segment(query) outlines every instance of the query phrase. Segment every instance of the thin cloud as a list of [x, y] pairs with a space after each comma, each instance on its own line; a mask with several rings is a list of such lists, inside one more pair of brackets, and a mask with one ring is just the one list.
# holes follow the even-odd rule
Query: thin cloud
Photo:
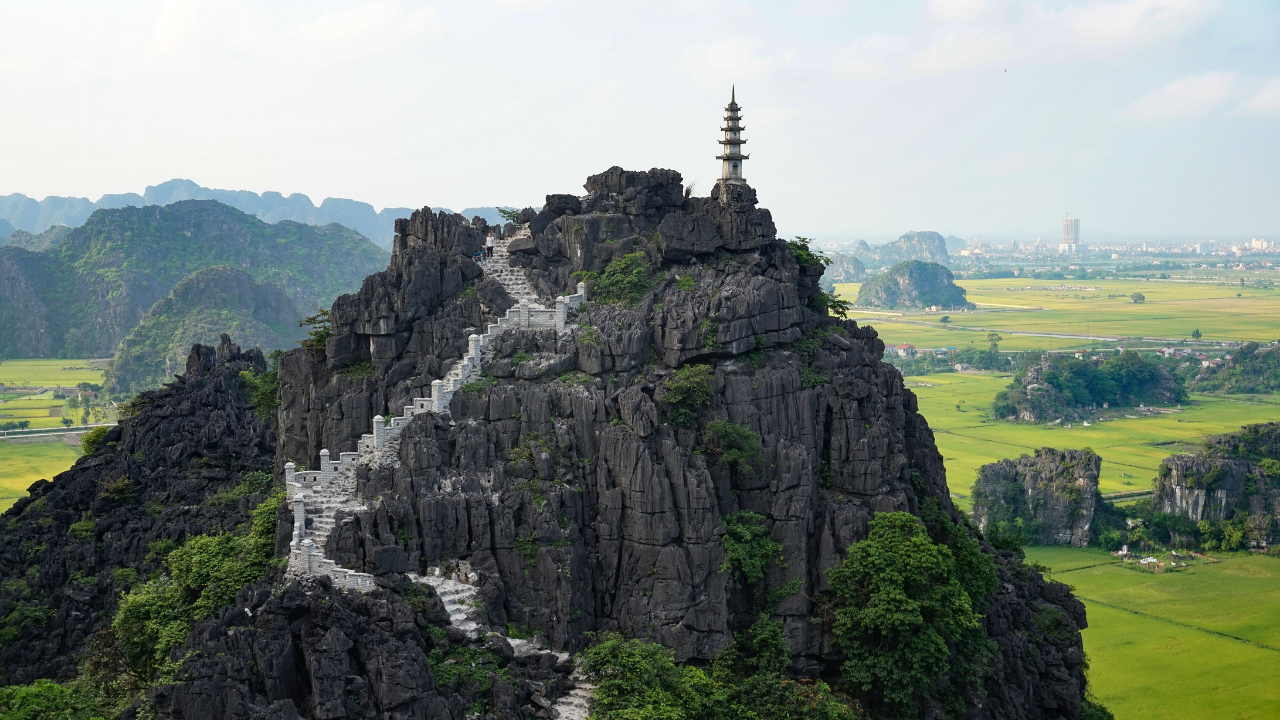
[[1207, 72], [1200, 74], [1192, 75], [1173, 81], [1164, 87], [1133, 102], [1127, 109], [1127, 114], [1140, 119], [1155, 120], [1192, 117], [1203, 115], [1221, 106], [1238, 93], [1239, 77], [1235, 72]]
[[755, 50], [757, 44], [753, 39], [739, 38], [694, 45], [683, 52], [676, 66], [698, 81], [705, 83], [732, 83], [737, 81], [752, 80], [762, 78], [777, 61], [773, 57], [757, 54]]
[[952, 22], [969, 20], [984, 14], [993, 4], [992, 0], [930, 0], [929, 7], [930, 13], [936, 18], [945, 22]]
[[1262, 87], [1239, 106], [1238, 111], [1254, 114], [1280, 114], [1280, 76], [1268, 80]]
[[1081, 8], [1070, 8], [1062, 12], [1061, 16], [1080, 38], [1093, 45], [1141, 43], [1179, 34], [1197, 26], [1218, 10], [1218, 3], [1211, 0], [1125, 0], [1120, 2], [1097, 3]]
[[961, 27], [942, 30], [935, 37], [933, 42], [921, 52], [907, 62], [906, 69], [916, 74], [929, 75], [948, 73], [988, 65], [1007, 56], [1011, 47], [1011, 37], [1006, 33], [979, 28]]
[[881, 79], [890, 75], [898, 63], [897, 57], [911, 48], [909, 39], [878, 32], [854, 41], [837, 52], [832, 74], [835, 79], [848, 81]]

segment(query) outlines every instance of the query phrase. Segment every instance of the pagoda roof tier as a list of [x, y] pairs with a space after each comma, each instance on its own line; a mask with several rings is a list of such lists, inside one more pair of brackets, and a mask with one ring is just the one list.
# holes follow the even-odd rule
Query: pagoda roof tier
[[744, 131], [747, 127], [739, 125], [741, 126], [736, 126], [722, 127], [721, 130], [724, 131]]
[[716, 156], [716, 159], [727, 160], [742, 160], [749, 159], [749, 155], [745, 155], [741, 153], [733, 152]]
[[740, 138], [735, 139], [722, 139], [717, 142], [723, 145], [735, 145], [744, 144], [748, 140]]

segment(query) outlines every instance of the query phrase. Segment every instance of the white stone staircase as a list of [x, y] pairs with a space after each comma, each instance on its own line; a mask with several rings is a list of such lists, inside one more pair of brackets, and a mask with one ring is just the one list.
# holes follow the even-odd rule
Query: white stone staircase
[[[468, 351], [443, 378], [433, 381], [431, 398], [415, 398], [399, 417], [374, 416], [371, 430], [357, 442], [357, 452], [341, 452], [338, 460], [331, 460], [329, 449], [321, 450], [319, 470], [299, 470], [293, 461], [285, 464], [286, 495], [294, 514], [294, 529], [286, 574], [290, 576], [328, 576], [338, 588], [367, 592], [377, 586], [373, 575], [344, 568], [323, 555], [339, 511], [360, 512], [368, 509], [356, 500], [355, 468], [362, 465], [398, 467], [400, 433], [416, 414], [431, 412], [447, 415], [450, 397], [463, 385], [477, 378], [489, 343], [503, 331], [515, 328], [566, 330], [567, 310], [586, 301], [586, 287], [580, 283], [576, 294], [557, 298], [555, 308], [549, 309], [539, 304], [522, 271], [509, 266], [508, 243], [513, 239], [530, 235], [526, 224], [514, 237], [496, 240], [494, 257], [481, 262], [485, 274], [498, 280], [516, 303], [499, 321], [488, 326], [484, 334], [470, 336]], [[449, 568], [430, 568], [425, 576], [407, 573], [411, 582], [431, 585], [444, 604], [451, 623], [475, 641], [486, 630], [479, 616], [477, 577], [466, 562], [458, 562]], [[579, 681], [577, 688], [555, 702], [553, 717], [571, 720], [586, 720], [590, 686]], [[532, 652], [523, 641], [515, 640], [521, 651]]]

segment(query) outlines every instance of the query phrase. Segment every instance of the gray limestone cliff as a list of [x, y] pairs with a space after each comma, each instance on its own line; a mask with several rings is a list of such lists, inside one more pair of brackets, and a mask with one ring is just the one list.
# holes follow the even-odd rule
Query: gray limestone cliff
[[1251, 547], [1266, 547], [1280, 540], [1280, 423], [1267, 423], [1243, 427], [1241, 431], [1209, 439], [1200, 453], [1169, 456], [1162, 461], [1154, 482], [1153, 509], [1192, 520], [1217, 522], [1246, 517], [1246, 539]]
[[1034, 455], [1004, 460], [981, 467], [973, 490], [974, 520], [985, 533], [997, 527], [1021, 534], [1026, 542], [1039, 545], [1066, 544], [1084, 547], [1089, 544], [1095, 508], [1102, 502], [1098, 487], [1101, 458], [1089, 450], [1060, 450], [1041, 447]]
[[[518, 219], [529, 229], [507, 248], [541, 301], [571, 292], [585, 272], [600, 296], [576, 312], [569, 332], [513, 330], [497, 338], [483, 378], [453, 395], [448, 414], [417, 414], [400, 433], [397, 463], [357, 468], [357, 492], [364, 509], [341, 513], [324, 552], [343, 566], [387, 578], [462, 561], [482, 576], [484, 612], [491, 627], [509, 624], [544, 634], [553, 650], [581, 651], [590, 631], [612, 630], [665, 643], [680, 660], [709, 661], [726, 647], [749, 613], [748, 595], [724, 573], [723, 518], [748, 509], [764, 517], [785, 558], [765, 579], [771, 589], [797, 581], [800, 591], [782, 600], [776, 613], [793, 656], [791, 672], [812, 677], [834, 671], [843, 657], [816, 605], [831, 591], [825, 575], [866, 532], [872, 513], [902, 510], [918, 514], [926, 500], [958, 520], [932, 433], [895, 368], [881, 362], [883, 345], [872, 328], [821, 316], [807, 308], [822, 272], [799, 264], [749, 186], [717, 184], [709, 198], [687, 197], [678, 172], [610, 170], [587, 179], [585, 196], [549, 195], [542, 211], [525, 210]], [[295, 350], [280, 359], [279, 464], [291, 460], [314, 468], [321, 450], [352, 452], [375, 415], [389, 416], [421, 397], [466, 353], [467, 341], [511, 307], [513, 300], [470, 259], [491, 227], [424, 209], [399, 222], [390, 266], [335, 302], [326, 350]], [[985, 622], [997, 650], [992, 673], [968, 700], [970, 717], [1076, 717], [1084, 686], [1080, 640], [1040, 638], [1032, 619], [1037, 608], [1055, 606], [1079, 629], [1085, 613], [1066, 588], [1022, 569], [1018, 558], [990, 550], [1002, 580]], [[750, 468], [723, 462], [704, 430], [716, 419], [743, 426], [759, 437], [764, 453]], [[678, 370], [705, 365], [711, 397], [683, 417], [673, 389]], [[609, 275], [617, 260], [642, 269], [624, 278]], [[367, 361], [375, 376], [354, 378], [343, 370]], [[614, 304], [598, 301], [616, 290], [629, 299]]]

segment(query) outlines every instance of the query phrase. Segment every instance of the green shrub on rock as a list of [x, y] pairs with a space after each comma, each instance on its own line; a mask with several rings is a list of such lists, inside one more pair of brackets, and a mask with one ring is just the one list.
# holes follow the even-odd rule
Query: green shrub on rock
[[906, 711], [919, 699], [947, 695], [948, 688], [938, 686], [942, 677], [970, 678], [982, 660], [981, 627], [974, 600], [966, 590], [956, 558], [946, 545], [933, 543], [919, 519], [907, 512], [880, 513], [871, 518], [868, 538], [851, 546], [842, 565], [827, 571], [834, 594], [834, 634], [847, 659], [842, 668], [843, 677], [880, 703]]
[[689, 426], [696, 420], [699, 408], [709, 403], [712, 396], [712, 371], [709, 365], [690, 365], [680, 368], [664, 385], [664, 393], [661, 400], [671, 406], [670, 420], [674, 425]]

